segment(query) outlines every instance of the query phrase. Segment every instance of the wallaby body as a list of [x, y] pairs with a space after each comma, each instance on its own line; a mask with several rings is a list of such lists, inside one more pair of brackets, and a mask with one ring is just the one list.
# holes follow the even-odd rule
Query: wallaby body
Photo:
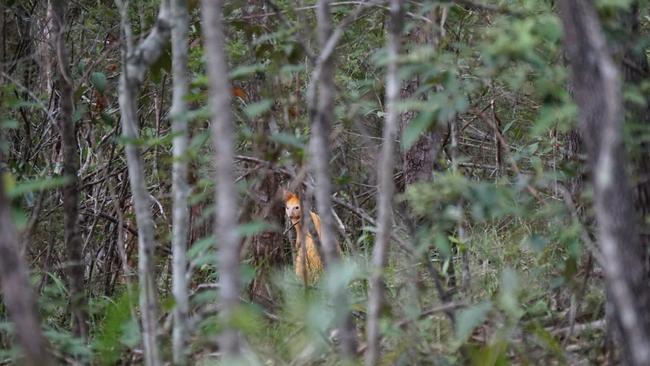
[[[302, 209], [301, 202], [298, 196], [290, 192], [285, 192], [285, 198], [286, 212], [287, 216], [291, 221], [292, 225], [295, 230], [296, 238], [294, 245], [294, 251], [295, 255], [294, 264], [294, 269], [297, 276], [307, 282], [311, 283], [317, 280], [323, 269], [323, 263], [315, 241], [309, 230], [309, 223], [302, 223]], [[319, 240], [321, 235], [321, 225], [320, 218], [315, 212], [310, 212], [309, 216]], [[304, 240], [304, 252], [303, 249], [302, 240]]]

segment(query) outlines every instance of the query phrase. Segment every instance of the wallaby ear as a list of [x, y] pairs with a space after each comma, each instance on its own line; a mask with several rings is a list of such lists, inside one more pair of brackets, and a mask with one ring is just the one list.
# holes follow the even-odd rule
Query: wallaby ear
[[283, 188], [282, 191], [285, 202], [288, 201], [293, 198], [297, 197], [295, 194]]

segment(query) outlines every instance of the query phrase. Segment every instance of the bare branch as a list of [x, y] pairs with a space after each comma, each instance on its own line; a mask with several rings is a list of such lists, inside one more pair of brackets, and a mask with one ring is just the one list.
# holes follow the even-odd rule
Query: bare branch
[[219, 264], [220, 298], [223, 308], [220, 315], [226, 325], [219, 337], [219, 344], [226, 360], [238, 357], [241, 352], [238, 332], [232, 328], [230, 321], [234, 311], [239, 303], [240, 286], [239, 271], [239, 235], [237, 231], [237, 195], [233, 179], [234, 145], [233, 123], [231, 108], [231, 89], [228, 77], [223, 30], [222, 0], [202, 0], [202, 27], [206, 51], [208, 78], [211, 99], [213, 145], [216, 153], [215, 161], [216, 185], [216, 236], [219, 240]]
[[366, 354], [365, 365], [370, 366], [377, 364], [380, 355], [379, 342], [379, 316], [384, 303], [384, 285], [383, 273], [386, 263], [392, 228], [394, 183], [393, 178], [395, 146], [395, 142], [398, 131], [400, 114], [396, 107], [399, 101], [400, 85], [398, 74], [398, 60], [401, 44], [401, 35], [403, 19], [403, 11], [400, 0], [390, 0], [390, 11], [388, 41], [388, 65], [386, 75], [386, 115], [383, 136], [383, 144], [377, 172], [379, 186], [378, 197], [378, 214], [377, 225], [378, 231], [372, 257], [372, 270], [370, 282], [368, 306], [367, 335], [368, 350]]
[[11, 204], [5, 194], [4, 179], [0, 179], [0, 283], [2, 290], [2, 296], [10, 318], [14, 324], [15, 334], [25, 356], [25, 364], [33, 366], [44, 366], [53, 365], [47, 350], [47, 341], [42, 335], [40, 322], [37, 310], [35, 295], [29, 283], [27, 265], [20, 253], [19, 242], [19, 237], [10, 212]]
[[[312, 90], [317, 89], [319, 93], [318, 103], [310, 105], [312, 126], [310, 144], [310, 160], [316, 181], [315, 190], [317, 207], [321, 218], [321, 229], [320, 238], [327, 266], [337, 266], [340, 262], [338, 246], [333, 230], [334, 220], [332, 213], [331, 196], [331, 184], [329, 170], [330, 159], [329, 138], [334, 117], [334, 99], [335, 93], [334, 76], [333, 43], [337, 42], [332, 33], [332, 23], [328, 0], [319, 0], [317, 4], [317, 21], [318, 36], [322, 50], [317, 62], [316, 68], [320, 68], [320, 77], [314, 77], [311, 82]], [[354, 326], [349, 310], [347, 295], [347, 284], [340, 284], [333, 294], [337, 305], [337, 324], [341, 339], [340, 345], [343, 358], [352, 359], [356, 351], [356, 338]], [[342, 34], [343, 24], [338, 27]], [[306, 209], [303, 214], [310, 212]], [[323, 55], [326, 51], [330, 54]], [[318, 73], [315, 68], [314, 74]], [[312, 103], [316, 102], [311, 98]]]
[[172, 288], [175, 304], [173, 316], [174, 324], [172, 339], [173, 360], [175, 365], [183, 365], [187, 363], [186, 347], [189, 335], [189, 301], [187, 279], [187, 244], [189, 232], [189, 212], [188, 199], [190, 192], [190, 187], [187, 180], [188, 172], [187, 152], [188, 144], [188, 112], [185, 98], [188, 91], [188, 38], [189, 22], [188, 5], [186, 0], [172, 0], [172, 7], [171, 11], [174, 24], [171, 34], [172, 42], [173, 91], [170, 115], [172, 120], [173, 146], [172, 189], [173, 198], [172, 245], [172, 269], [173, 273]]
[[81, 234], [78, 227], [79, 207], [79, 159], [76, 135], [76, 125], [73, 121], [72, 116], [74, 107], [73, 94], [73, 82], [70, 76], [67, 52], [64, 41], [65, 23], [64, 19], [65, 9], [65, 2], [61, 0], [52, 0], [49, 5], [51, 9], [54, 41], [56, 52], [56, 61], [59, 77], [54, 86], [59, 92], [59, 105], [58, 122], [63, 153], [63, 175], [71, 180], [62, 188], [64, 223], [64, 229], [67, 257], [70, 264], [67, 269], [71, 300], [71, 306], [75, 335], [86, 338], [88, 334], [87, 317], [85, 308], [87, 304], [84, 288], [84, 272]]
[[603, 257], [603, 267], [607, 285], [608, 299], [613, 305], [614, 325], [620, 334], [624, 363], [632, 365], [650, 365], [650, 296], [643, 258], [645, 249], [641, 244], [638, 232], [638, 220], [633, 204], [633, 195], [626, 169], [627, 158], [621, 132], [623, 112], [620, 75], [611, 57], [593, 2], [586, 0], [562, 0], [560, 4], [560, 14], [565, 30], [565, 47], [571, 67], [575, 99], [580, 109], [580, 127], [589, 152], [589, 161], [593, 176], [595, 207], [599, 232], [599, 243]]
[[145, 40], [134, 46], [128, 12], [128, 2], [115, 0], [121, 15], [121, 29], [124, 40], [122, 51], [122, 71], [119, 84], [119, 101], [123, 134], [128, 141], [125, 147], [129, 177], [133, 198], [138, 230], [138, 270], [140, 290], [139, 299], [142, 317], [142, 334], [145, 366], [158, 366], [161, 362], [158, 339], [157, 295], [154, 252], [156, 245], [152, 215], [150, 209], [150, 196], [147, 190], [143, 166], [139, 147], [132, 142], [139, 137], [137, 110], [137, 98], [138, 90], [148, 68], [157, 60], [169, 38], [171, 25], [169, 5], [169, 0], [163, 0], [156, 24]]

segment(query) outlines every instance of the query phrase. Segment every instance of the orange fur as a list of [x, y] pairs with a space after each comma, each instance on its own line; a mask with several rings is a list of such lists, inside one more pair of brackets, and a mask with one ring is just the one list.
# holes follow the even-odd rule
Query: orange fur
[[[323, 264], [315, 242], [311, 234], [301, 222], [302, 214], [300, 198], [291, 192], [285, 192], [285, 201], [286, 213], [290, 220], [295, 230], [296, 236], [296, 240], [294, 244], [295, 257], [294, 262], [294, 268], [296, 275], [306, 282], [311, 283], [317, 280], [323, 269]], [[315, 212], [310, 212], [310, 217], [319, 239], [321, 236], [321, 225], [320, 218]], [[303, 253], [302, 241], [304, 237], [305, 243], [305, 253]]]

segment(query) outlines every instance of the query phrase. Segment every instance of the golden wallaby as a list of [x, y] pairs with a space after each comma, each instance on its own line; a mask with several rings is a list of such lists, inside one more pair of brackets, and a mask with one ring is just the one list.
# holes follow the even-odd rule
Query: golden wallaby
[[[295, 258], [294, 261], [294, 269], [297, 276], [306, 282], [311, 283], [317, 280], [323, 269], [323, 263], [315, 242], [309, 230], [309, 226], [301, 224], [302, 216], [301, 202], [299, 197], [293, 193], [289, 192], [285, 192], [285, 204], [287, 217], [291, 220], [292, 225], [295, 230], [296, 238], [294, 245]], [[320, 241], [321, 233], [321, 225], [320, 218], [315, 212], [310, 212], [310, 217]], [[302, 241], [304, 237], [305, 243], [305, 253], [302, 252]]]

